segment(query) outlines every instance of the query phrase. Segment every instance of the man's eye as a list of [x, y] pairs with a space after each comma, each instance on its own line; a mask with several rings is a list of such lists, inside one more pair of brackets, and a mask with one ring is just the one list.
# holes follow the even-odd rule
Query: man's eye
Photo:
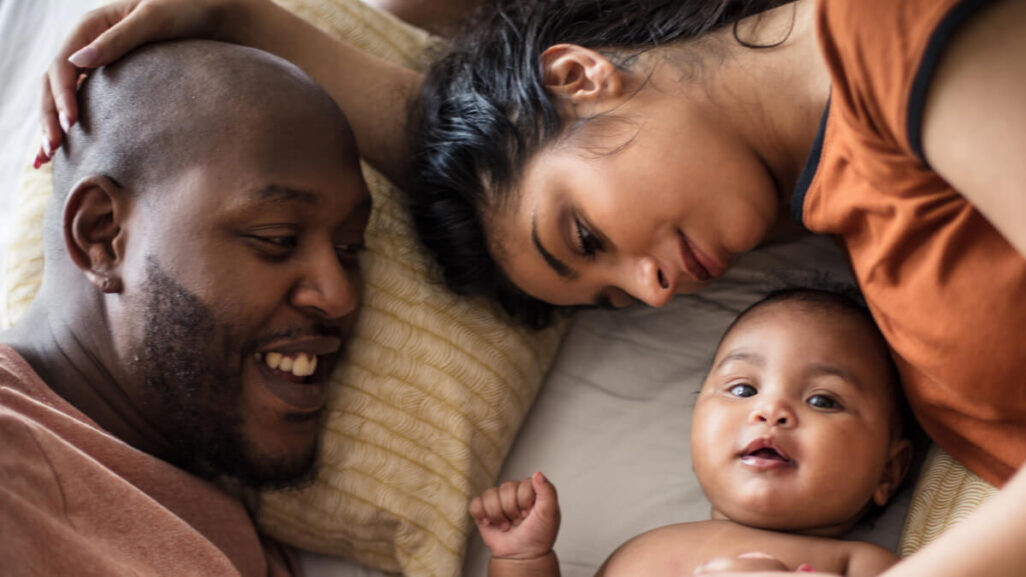
[[290, 236], [273, 236], [271, 237], [262, 237], [261, 240], [274, 245], [284, 248], [294, 248], [297, 243], [296, 237]]
[[575, 226], [578, 246], [577, 247], [580, 252], [587, 257], [593, 257], [598, 251], [602, 250], [601, 242], [596, 236], [592, 234], [580, 220], [575, 218], [574, 222]]
[[746, 384], [739, 384], [734, 386], [729, 389], [730, 394], [734, 396], [744, 398], [753, 396], [757, 394], [757, 390], [753, 386]]
[[295, 248], [298, 244], [298, 240], [296, 236], [288, 235], [251, 235], [250, 238], [267, 248], [274, 250], [286, 250]]
[[354, 262], [366, 246], [362, 243], [345, 243], [335, 245], [335, 250], [338, 257], [343, 263], [347, 263]]
[[829, 396], [821, 394], [817, 394], [810, 397], [806, 402], [811, 406], [818, 409], [831, 410], [837, 410], [843, 408], [841, 404], [835, 399]]

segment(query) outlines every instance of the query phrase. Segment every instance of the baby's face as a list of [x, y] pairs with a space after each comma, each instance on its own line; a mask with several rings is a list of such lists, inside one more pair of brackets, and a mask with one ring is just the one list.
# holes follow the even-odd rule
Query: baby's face
[[896, 484], [887, 469], [888, 462], [908, 443], [893, 439], [891, 421], [893, 411], [892, 386], [886, 350], [866, 321], [848, 313], [786, 301], [766, 305], [745, 317], [722, 342], [695, 407], [692, 430], [693, 467], [715, 513], [749, 526], [830, 535], [840, 535], [858, 520], [872, 500], [884, 504]]

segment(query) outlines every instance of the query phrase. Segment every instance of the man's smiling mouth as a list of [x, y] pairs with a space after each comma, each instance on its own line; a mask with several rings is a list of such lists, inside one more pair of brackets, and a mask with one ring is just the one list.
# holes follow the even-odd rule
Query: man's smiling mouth
[[261, 362], [273, 371], [285, 377], [292, 376], [298, 378], [298, 382], [302, 382], [315, 373], [318, 365], [318, 355], [304, 352], [290, 353], [271, 352], [255, 354], [255, 361]]

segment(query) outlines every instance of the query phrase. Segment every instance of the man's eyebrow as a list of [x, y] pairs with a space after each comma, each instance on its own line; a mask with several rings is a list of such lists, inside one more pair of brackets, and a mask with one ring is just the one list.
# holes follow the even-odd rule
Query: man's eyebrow
[[537, 213], [533, 213], [531, 225], [531, 237], [535, 247], [549, 266], [561, 277], [569, 281], [578, 278], [577, 272], [550, 253], [543, 245], [538, 234], [537, 223]]
[[253, 191], [251, 196], [257, 201], [263, 203], [297, 201], [306, 204], [316, 204], [318, 200], [318, 195], [312, 192], [303, 190], [296, 189], [284, 186], [271, 184]]

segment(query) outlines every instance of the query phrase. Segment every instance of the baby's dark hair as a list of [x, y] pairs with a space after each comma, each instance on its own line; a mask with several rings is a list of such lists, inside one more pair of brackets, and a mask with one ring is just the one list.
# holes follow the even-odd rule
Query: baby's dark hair
[[660, 45], [696, 38], [745, 18], [794, 0], [498, 0], [471, 20], [446, 52], [427, 72], [411, 123], [413, 185], [409, 199], [418, 236], [439, 265], [448, 287], [459, 294], [487, 296], [497, 301], [505, 311], [528, 326], [540, 329], [550, 323], [555, 307], [521, 291], [494, 260], [485, 232], [490, 213], [514, 205], [522, 172], [531, 158], [540, 150], [558, 140], [568, 129], [543, 86], [541, 54], [552, 45], [570, 43], [612, 54], [618, 67], [628, 67], [637, 55]]

